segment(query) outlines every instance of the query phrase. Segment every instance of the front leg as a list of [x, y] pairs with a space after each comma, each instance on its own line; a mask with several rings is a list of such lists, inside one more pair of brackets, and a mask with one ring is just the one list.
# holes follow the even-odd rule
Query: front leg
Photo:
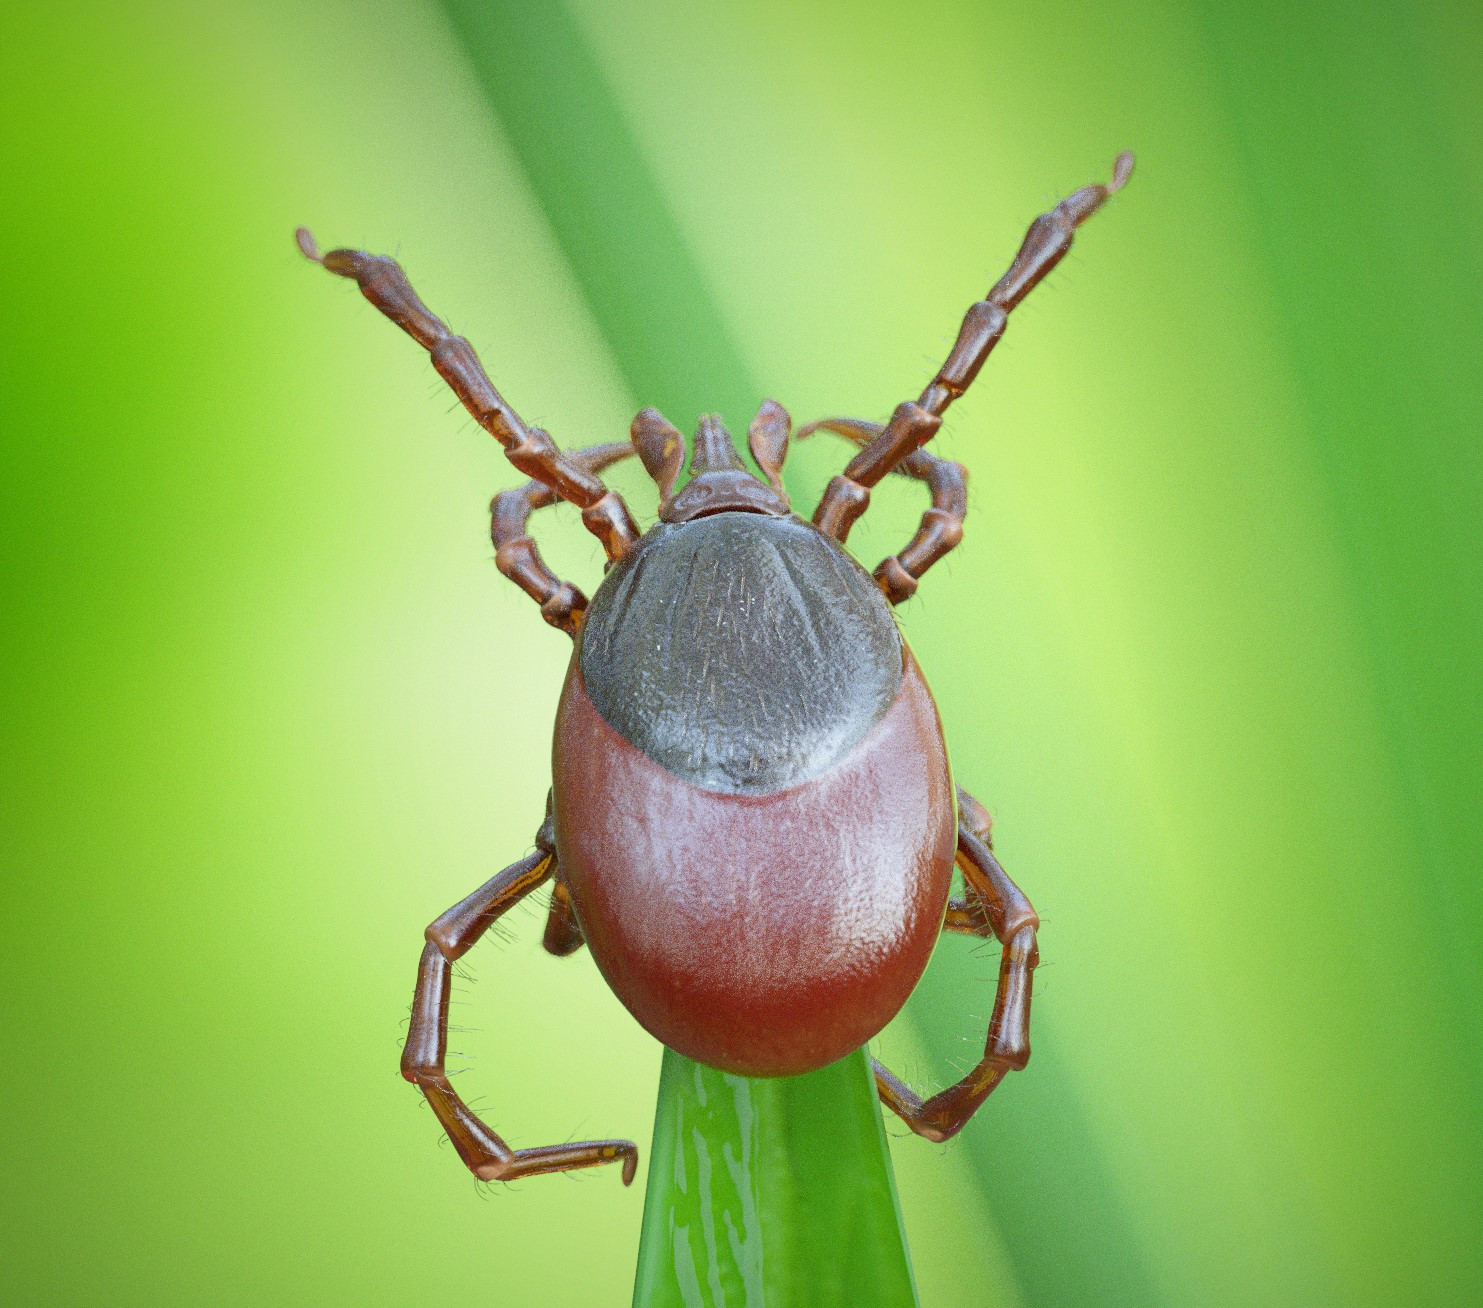
[[1077, 227], [1099, 209], [1130, 177], [1135, 159], [1125, 151], [1115, 160], [1112, 181], [1080, 189], [1032, 223], [1009, 270], [993, 285], [985, 299], [969, 307], [949, 356], [917, 401], [898, 405], [891, 419], [830, 483], [812, 518], [818, 529], [844, 543], [854, 522], [867, 510], [873, 486], [935, 435], [950, 404], [965, 393], [1003, 335], [1010, 313], [1070, 250]]
[[[958, 1133], [1009, 1071], [1024, 1068], [1030, 1057], [1029, 1025], [1033, 970], [1038, 962], [1036, 935], [1039, 921], [1030, 902], [1008, 876], [984, 840], [988, 834], [988, 815], [973, 798], [961, 790], [957, 861], [966, 881], [967, 904], [950, 905], [947, 928], [993, 935], [1003, 946], [995, 1005], [989, 1025], [984, 1055], [976, 1067], [958, 1082], [925, 1101], [881, 1063], [873, 1059], [877, 1089], [882, 1101], [918, 1134], [935, 1141], [943, 1141]], [[965, 920], [956, 926], [950, 917], [955, 906]]]
[[299, 227], [295, 238], [302, 254], [335, 275], [355, 281], [367, 300], [428, 351], [434, 366], [478, 424], [498, 441], [512, 465], [582, 511], [583, 524], [601, 540], [610, 563], [619, 560], [637, 543], [639, 535], [633, 516], [620, 496], [607, 488], [601, 479], [561, 452], [545, 430], [527, 426], [492, 384], [469, 341], [455, 334], [422, 302], [396, 260], [353, 249], [336, 249], [321, 253], [311, 233]]
[[[501, 492], [491, 501], [491, 537], [496, 549], [496, 564], [499, 570], [539, 604], [545, 621], [574, 638], [588, 602], [581, 590], [555, 576], [546, 565], [527, 530], [531, 515], [556, 503], [560, 496], [544, 482], [534, 480]], [[576, 451], [567, 456], [575, 466], [595, 476], [614, 463], [634, 453], [631, 444], [608, 443]]]
[[[961, 543], [967, 511], [967, 469], [958, 462], [942, 459], [922, 448], [907, 454], [892, 471], [925, 483], [932, 500], [910, 542], [899, 554], [887, 557], [874, 569], [873, 576], [891, 604], [896, 605], [913, 596], [924, 573]], [[865, 449], [886, 429], [882, 424], [852, 418], [828, 418], [805, 425], [796, 435], [802, 440], [817, 430], [831, 430]]]
[[631, 1184], [637, 1168], [637, 1147], [627, 1140], [605, 1140], [514, 1150], [467, 1107], [451, 1086], [445, 1066], [452, 964], [471, 948], [497, 918], [552, 875], [555, 860], [549, 815], [537, 838], [537, 852], [499, 873], [481, 888], [439, 917], [426, 931], [427, 942], [420, 960], [409, 1032], [401, 1063], [402, 1075], [422, 1091], [464, 1163], [481, 1180], [511, 1181], [527, 1176], [586, 1168], [621, 1160], [623, 1184]]

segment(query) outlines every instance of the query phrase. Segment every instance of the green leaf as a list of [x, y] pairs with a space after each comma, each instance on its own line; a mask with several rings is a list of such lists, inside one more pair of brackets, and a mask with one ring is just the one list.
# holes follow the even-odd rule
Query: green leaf
[[823, 1069], [799, 1077], [756, 1079], [726, 1074], [666, 1050], [661, 1078], [634, 1301], [635, 1308], [713, 1305], [807, 1305], [811, 1308], [915, 1305], [917, 1300], [881, 1115], [866, 1053], [861, 1050]]

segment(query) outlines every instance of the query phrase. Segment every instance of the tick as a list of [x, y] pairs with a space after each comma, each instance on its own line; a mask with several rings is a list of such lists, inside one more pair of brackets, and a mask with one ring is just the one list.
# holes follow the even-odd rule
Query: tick
[[[321, 254], [307, 230], [296, 233], [303, 254], [358, 285], [366, 298], [428, 351], [436, 369], [529, 483], [495, 496], [490, 509], [497, 564], [574, 643], [555, 723], [552, 785], [533, 853], [494, 877], [427, 927], [401, 1070], [424, 1094], [466, 1165], [482, 1180], [503, 1180], [620, 1162], [625, 1185], [636, 1174], [636, 1145], [618, 1139], [514, 1149], [478, 1118], [453, 1089], [445, 1069], [451, 967], [506, 910], [546, 882], [552, 883], [543, 947], [564, 956], [587, 944], [601, 973], [637, 1021], [664, 1044], [701, 1063], [750, 1077], [798, 1074], [827, 1065], [872, 1039], [906, 1002], [942, 929], [995, 938], [1003, 952], [983, 1058], [963, 1079], [924, 1101], [878, 1061], [873, 1068], [880, 1099], [918, 1134], [939, 1142], [956, 1134], [1009, 1072], [1026, 1066], [1038, 916], [992, 852], [988, 811], [953, 782], [941, 725], [927, 682], [891, 615], [963, 535], [967, 470], [924, 449], [1002, 336], [1009, 314], [1068, 252], [1077, 227], [1128, 181], [1134, 157], [1120, 154], [1110, 184], [1085, 187], [1033, 222], [1008, 272], [967, 312], [947, 360], [916, 401], [899, 404], [886, 424], [831, 417], [797, 431], [832, 430], [860, 447], [807, 520], [793, 514], [781, 480], [792, 420], [778, 403], [766, 401], [748, 428], [748, 447], [763, 477], [750, 474], [717, 415], [702, 416], [690, 447], [690, 479], [677, 490], [686, 452], [682, 434], [652, 407], [633, 419], [629, 441], [562, 453], [543, 429], [527, 426], [488, 380], [472, 347], [424, 307], [395, 260], [343, 248]], [[893, 471], [924, 483], [932, 501], [908, 545], [867, 573], [845, 547], [878, 482]], [[549, 570], [527, 531], [531, 514], [560, 500], [572, 503], [606, 550], [607, 573], [591, 599]], [[635, 452], [660, 490], [659, 521], [642, 535], [624, 501], [600, 479], [604, 468]], [[953, 866], [964, 875], [965, 898], [949, 899]]]

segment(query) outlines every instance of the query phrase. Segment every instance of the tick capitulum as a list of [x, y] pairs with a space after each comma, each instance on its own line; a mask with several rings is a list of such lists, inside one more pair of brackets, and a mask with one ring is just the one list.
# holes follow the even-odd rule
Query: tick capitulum
[[[544, 430], [527, 426], [488, 380], [472, 348], [423, 306], [395, 260], [343, 248], [321, 254], [307, 230], [296, 233], [303, 254], [358, 285], [367, 299], [430, 352], [435, 368], [530, 482], [497, 495], [490, 506], [497, 564], [575, 644], [556, 720], [551, 795], [534, 851], [440, 916], [426, 931], [401, 1071], [420, 1087], [469, 1169], [490, 1181], [620, 1162], [625, 1185], [635, 1176], [637, 1150], [623, 1139], [513, 1150], [462, 1103], [445, 1073], [450, 968], [508, 908], [542, 884], [552, 883], [544, 947], [563, 956], [587, 943], [601, 972], [633, 1016], [658, 1039], [695, 1060], [736, 1073], [765, 1077], [806, 1072], [842, 1057], [878, 1033], [907, 999], [941, 929], [995, 938], [1003, 953], [983, 1058], [962, 1080], [924, 1101], [880, 1063], [874, 1065], [880, 1098], [918, 1134], [940, 1141], [958, 1132], [1009, 1071], [1025, 1066], [1038, 917], [992, 853], [987, 810], [952, 781], [939, 718], [925, 679], [889, 613], [962, 538], [967, 471], [924, 449], [1001, 338], [1010, 313], [1070, 249], [1076, 228], [1129, 179], [1134, 157], [1121, 154], [1110, 184], [1085, 186], [1032, 224], [1008, 272], [966, 314], [950, 355], [917, 400], [900, 404], [886, 424], [830, 417], [796, 432], [834, 431], [860, 447], [807, 521], [793, 514], [780, 477], [793, 426], [783, 407], [767, 400], [748, 428], [748, 446], [763, 478], [748, 473], [718, 416], [702, 416], [690, 448], [690, 480], [677, 490], [686, 450], [681, 433], [653, 408], [636, 415], [627, 441], [563, 454]], [[878, 481], [893, 471], [925, 483], [932, 502], [907, 546], [866, 574], [845, 546]], [[610, 568], [591, 601], [548, 569], [526, 530], [532, 512], [568, 500], [603, 545]], [[604, 468], [636, 452], [660, 490], [659, 522], [642, 536], [624, 501], [600, 480]], [[964, 874], [965, 899], [948, 899], [954, 864]]]

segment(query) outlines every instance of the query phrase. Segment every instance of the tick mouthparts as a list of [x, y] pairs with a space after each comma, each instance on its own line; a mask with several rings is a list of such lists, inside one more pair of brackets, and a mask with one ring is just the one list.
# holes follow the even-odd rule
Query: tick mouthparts
[[731, 435], [717, 414], [706, 414], [701, 416], [699, 426], [692, 442], [692, 452], [690, 470], [693, 476], [709, 472], [730, 471], [746, 471], [736, 449]]
[[308, 259], [317, 263], [323, 263], [323, 258], [316, 241], [311, 232], [305, 227], [300, 226], [295, 230], [295, 241], [300, 252]]

